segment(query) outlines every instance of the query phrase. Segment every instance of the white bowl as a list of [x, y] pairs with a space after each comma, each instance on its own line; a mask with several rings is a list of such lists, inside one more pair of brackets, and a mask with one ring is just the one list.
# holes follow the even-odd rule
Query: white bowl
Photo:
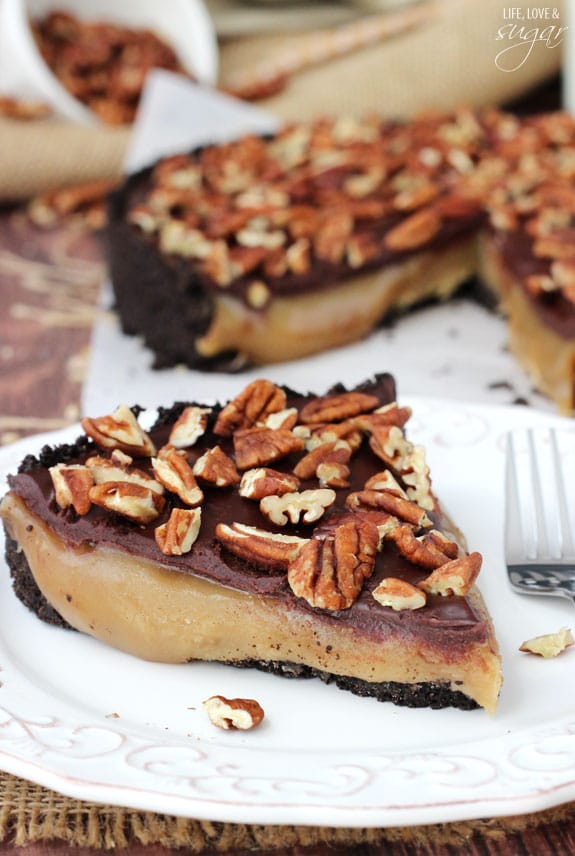
[[99, 124], [98, 117], [65, 89], [42, 59], [30, 28], [30, 18], [44, 18], [50, 11], [61, 10], [87, 21], [105, 21], [135, 28], [146, 28], [154, 31], [174, 48], [182, 65], [201, 83], [215, 84], [217, 76], [217, 44], [211, 19], [201, 0], [0, 0], [0, 94], [44, 101], [58, 114], [72, 120], [88, 124]]

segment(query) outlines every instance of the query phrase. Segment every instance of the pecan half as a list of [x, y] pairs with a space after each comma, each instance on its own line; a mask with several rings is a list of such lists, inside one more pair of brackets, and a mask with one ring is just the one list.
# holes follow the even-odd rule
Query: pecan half
[[208, 417], [211, 412], [211, 408], [208, 408], [192, 405], [185, 408], [174, 424], [169, 435], [168, 443], [178, 449], [185, 448], [193, 446], [196, 442], [206, 431]]
[[249, 428], [264, 421], [271, 413], [275, 413], [284, 409], [286, 404], [286, 396], [284, 391], [268, 380], [259, 379], [252, 382], [235, 398], [224, 407], [219, 414], [214, 427], [214, 433], [219, 436], [230, 437], [239, 429]]
[[98, 455], [89, 457], [85, 463], [92, 473], [94, 484], [100, 484], [111, 481], [124, 482], [129, 482], [142, 485], [162, 495], [165, 487], [144, 471], [130, 466], [128, 462], [132, 461], [131, 457], [125, 455], [118, 450], [114, 450], [110, 459]]
[[230, 525], [220, 523], [216, 527], [215, 536], [226, 549], [235, 555], [249, 562], [266, 568], [273, 569], [287, 570], [288, 566], [307, 542], [307, 540], [296, 536], [274, 533], [240, 523], [235, 522]]
[[98, 446], [107, 449], [118, 449], [132, 456], [146, 456], [150, 457], [156, 453], [155, 447], [150, 438], [142, 429], [132, 411], [127, 405], [120, 405], [112, 415], [93, 418], [85, 417], [80, 421], [86, 434], [92, 438]]
[[195, 476], [203, 481], [218, 487], [229, 487], [240, 483], [240, 476], [232, 459], [227, 455], [223, 451], [219, 445], [209, 449], [201, 456], [196, 461], [193, 466], [192, 471]]
[[384, 239], [385, 246], [390, 250], [397, 252], [412, 250], [429, 242], [437, 235], [441, 228], [442, 223], [441, 216], [433, 207], [427, 207], [419, 210], [388, 231]]
[[421, 589], [404, 580], [391, 577], [385, 577], [372, 592], [374, 598], [380, 605], [389, 607], [396, 611], [409, 610], [413, 610], [421, 608], [426, 605], [426, 595]]
[[322, 487], [328, 487], [338, 489], [344, 489], [349, 487], [350, 468], [346, 464], [335, 461], [324, 461], [319, 464], [316, 470], [316, 475]]
[[155, 539], [161, 551], [167, 555], [183, 555], [190, 551], [198, 536], [201, 524], [201, 508], [187, 509], [173, 508], [167, 522], [157, 527], [154, 532]]
[[430, 527], [432, 523], [425, 511], [415, 503], [398, 496], [394, 491], [380, 490], [365, 490], [349, 494], [346, 500], [347, 507], [355, 511], [360, 511], [364, 509], [382, 510], [418, 527]]
[[153, 521], [157, 517], [164, 505], [164, 498], [157, 493], [141, 485], [124, 482], [106, 482], [102, 484], [93, 486], [90, 491], [90, 498], [93, 503], [107, 510], [121, 515], [137, 523], [145, 525]]
[[94, 483], [93, 475], [88, 467], [77, 464], [68, 464], [59, 463], [49, 469], [50, 475], [54, 489], [56, 503], [62, 510], [72, 506], [78, 515], [86, 515], [91, 508], [90, 490]]
[[262, 427], [237, 430], [233, 437], [234, 450], [237, 467], [242, 470], [258, 467], [278, 460], [294, 452], [300, 451], [305, 447], [302, 439], [294, 435], [291, 431], [284, 429], [273, 429]]
[[151, 459], [152, 467], [157, 479], [165, 488], [174, 493], [188, 506], [197, 506], [203, 501], [204, 495], [197, 483], [192, 470], [184, 453], [170, 446], [166, 446], [161, 448], [157, 458]]
[[306, 424], [311, 424], [341, 421], [368, 411], [372, 410], [378, 406], [379, 400], [376, 396], [355, 391], [315, 398], [305, 404], [300, 412], [300, 421]]
[[239, 493], [241, 497], [258, 500], [271, 495], [281, 496], [299, 489], [299, 479], [294, 475], [263, 467], [248, 470], [243, 473], [240, 484]]
[[372, 433], [369, 440], [369, 444], [373, 452], [388, 465], [397, 470], [401, 471], [405, 461], [409, 458], [413, 449], [413, 444], [407, 440], [401, 428], [393, 425], [389, 426], [384, 425], [372, 429]]
[[291, 561], [288, 570], [288, 582], [295, 595], [304, 599], [313, 607], [335, 611], [349, 608], [359, 596], [365, 580], [372, 576], [379, 539], [377, 528], [372, 522], [359, 520], [346, 522], [334, 528], [323, 537], [314, 537], [303, 546], [296, 558]]
[[393, 475], [390, 470], [384, 470], [373, 475], [365, 482], [364, 489], [368, 490], [378, 491], [385, 490], [407, 500], [407, 494]]
[[322, 517], [328, 507], [334, 503], [336, 495], [333, 490], [325, 488], [314, 490], [287, 493], [280, 496], [270, 495], [263, 498], [260, 502], [260, 510], [270, 521], [279, 526], [285, 526], [288, 522], [295, 524], [301, 522], [308, 524], [314, 523]]
[[462, 596], [468, 593], [479, 573], [482, 563], [482, 555], [475, 552], [465, 556], [454, 559], [433, 570], [431, 574], [418, 584], [426, 593], [446, 596], [458, 595]]
[[316, 446], [298, 461], [293, 471], [296, 476], [301, 479], [310, 479], [316, 476], [319, 465], [323, 463], [336, 463], [347, 464], [350, 459], [352, 450], [346, 441], [338, 440], [333, 440], [328, 442], [323, 442]]
[[269, 414], [264, 420], [263, 427], [274, 429], [285, 429], [290, 430], [295, 427], [298, 419], [298, 412], [296, 408], [289, 408]]
[[445, 564], [450, 560], [448, 555], [431, 540], [427, 536], [417, 537], [414, 532], [413, 528], [410, 524], [401, 522], [392, 516], [382, 534], [384, 539], [393, 541], [402, 555], [413, 563], [427, 569], [432, 570]]
[[238, 698], [230, 699], [220, 695], [215, 695], [203, 701], [202, 705], [212, 723], [217, 727], [227, 730], [233, 729], [249, 730], [260, 724], [264, 717], [264, 710], [255, 699]]
[[368, 414], [362, 414], [354, 418], [354, 423], [360, 428], [370, 434], [375, 429], [388, 425], [394, 425], [402, 428], [410, 418], [412, 414], [411, 408], [407, 407], [400, 407], [395, 401], [389, 404], [379, 408]]

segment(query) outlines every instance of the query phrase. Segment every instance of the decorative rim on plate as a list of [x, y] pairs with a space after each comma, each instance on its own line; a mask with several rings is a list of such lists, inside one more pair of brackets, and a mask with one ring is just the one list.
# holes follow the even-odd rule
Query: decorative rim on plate
[[[520, 408], [495, 408], [410, 397], [415, 412], [410, 436], [426, 445], [435, 486], [476, 547], [485, 544], [486, 572], [480, 582], [500, 637], [506, 679], [498, 712], [492, 718], [483, 712], [409, 710], [356, 697], [314, 681], [294, 681], [208, 664], [191, 666], [198, 691], [227, 677], [238, 685], [255, 686], [270, 697], [272, 711], [262, 732], [235, 737], [204, 724], [201, 712], [190, 711], [187, 727], [164, 727], [132, 713], [127, 718], [110, 712], [110, 697], [84, 697], [74, 682], [74, 665], [80, 661], [93, 671], [95, 688], [124, 683], [127, 674], [148, 682], [141, 699], [162, 694], [164, 680], [177, 688], [186, 667], [141, 663], [85, 637], [41, 625], [11, 594], [6, 565], [0, 580], [0, 768], [74, 797], [185, 816], [235, 822], [367, 826], [408, 825], [536, 811], [575, 798], [575, 720], [570, 683], [565, 681], [567, 657], [548, 663], [516, 653], [519, 643], [535, 628], [570, 623], [571, 605], [515, 596], [507, 587], [501, 551], [503, 437], [509, 427], [556, 425], [570, 442], [575, 434], [573, 422]], [[74, 438], [81, 429], [75, 427], [25, 440], [0, 451], [0, 478], [15, 469], [25, 453]], [[310, 733], [300, 739], [288, 721], [301, 717], [301, 703], [310, 704]], [[465, 460], [468, 466], [463, 493], [458, 475]], [[340, 731], [325, 734], [326, 713]], [[38, 651], [39, 663], [34, 668], [30, 645]], [[293, 701], [293, 708], [281, 714], [286, 698]], [[453, 466], [440, 466], [447, 453]], [[345, 732], [356, 724], [356, 736]]]

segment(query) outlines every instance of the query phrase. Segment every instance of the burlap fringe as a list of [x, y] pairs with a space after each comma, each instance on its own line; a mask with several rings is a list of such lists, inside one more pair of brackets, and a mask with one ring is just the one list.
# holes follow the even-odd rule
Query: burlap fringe
[[270, 850], [295, 846], [380, 844], [398, 842], [426, 848], [426, 854], [445, 847], [468, 847], [474, 839], [480, 837], [494, 842], [542, 824], [548, 826], [575, 819], [575, 808], [570, 804], [530, 815], [425, 826], [380, 829], [362, 828], [356, 829], [295, 826], [276, 826], [237, 824], [202, 821], [85, 802], [69, 798], [7, 774], [0, 774], [0, 842], [21, 846], [42, 842], [64, 842], [72, 846], [108, 850], [124, 848], [131, 844], [160, 845], [174, 849], [185, 848], [191, 853], [200, 854], [208, 850], [224, 853], [255, 849]]

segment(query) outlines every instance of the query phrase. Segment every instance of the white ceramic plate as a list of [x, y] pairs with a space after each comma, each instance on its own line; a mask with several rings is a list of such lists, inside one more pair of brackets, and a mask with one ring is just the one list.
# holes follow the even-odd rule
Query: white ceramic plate
[[[567, 466], [574, 466], [574, 422], [523, 408], [490, 408], [421, 398], [408, 400], [415, 408], [410, 437], [426, 444], [436, 490], [468, 535], [470, 548], [484, 552], [481, 586], [493, 616], [503, 652], [505, 681], [497, 713], [403, 709], [354, 696], [317, 681], [292, 681], [253, 671], [208, 664], [174, 666], [144, 663], [81, 635], [45, 626], [26, 610], [12, 594], [5, 564], [0, 579], [0, 768], [75, 797], [187, 816], [240, 822], [370, 826], [418, 824], [534, 811], [575, 798], [575, 723], [574, 648], [549, 661], [517, 652], [523, 639], [571, 625], [574, 607], [566, 601], [522, 597], [509, 591], [502, 556], [503, 483], [503, 436], [509, 427], [558, 425]], [[263, 724], [252, 732], [221, 732], [208, 723], [200, 702], [212, 693], [257, 698], [267, 712]], [[24, 441], [0, 451], [0, 475], [14, 471], [25, 452], [77, 436], [77, 428]]]

